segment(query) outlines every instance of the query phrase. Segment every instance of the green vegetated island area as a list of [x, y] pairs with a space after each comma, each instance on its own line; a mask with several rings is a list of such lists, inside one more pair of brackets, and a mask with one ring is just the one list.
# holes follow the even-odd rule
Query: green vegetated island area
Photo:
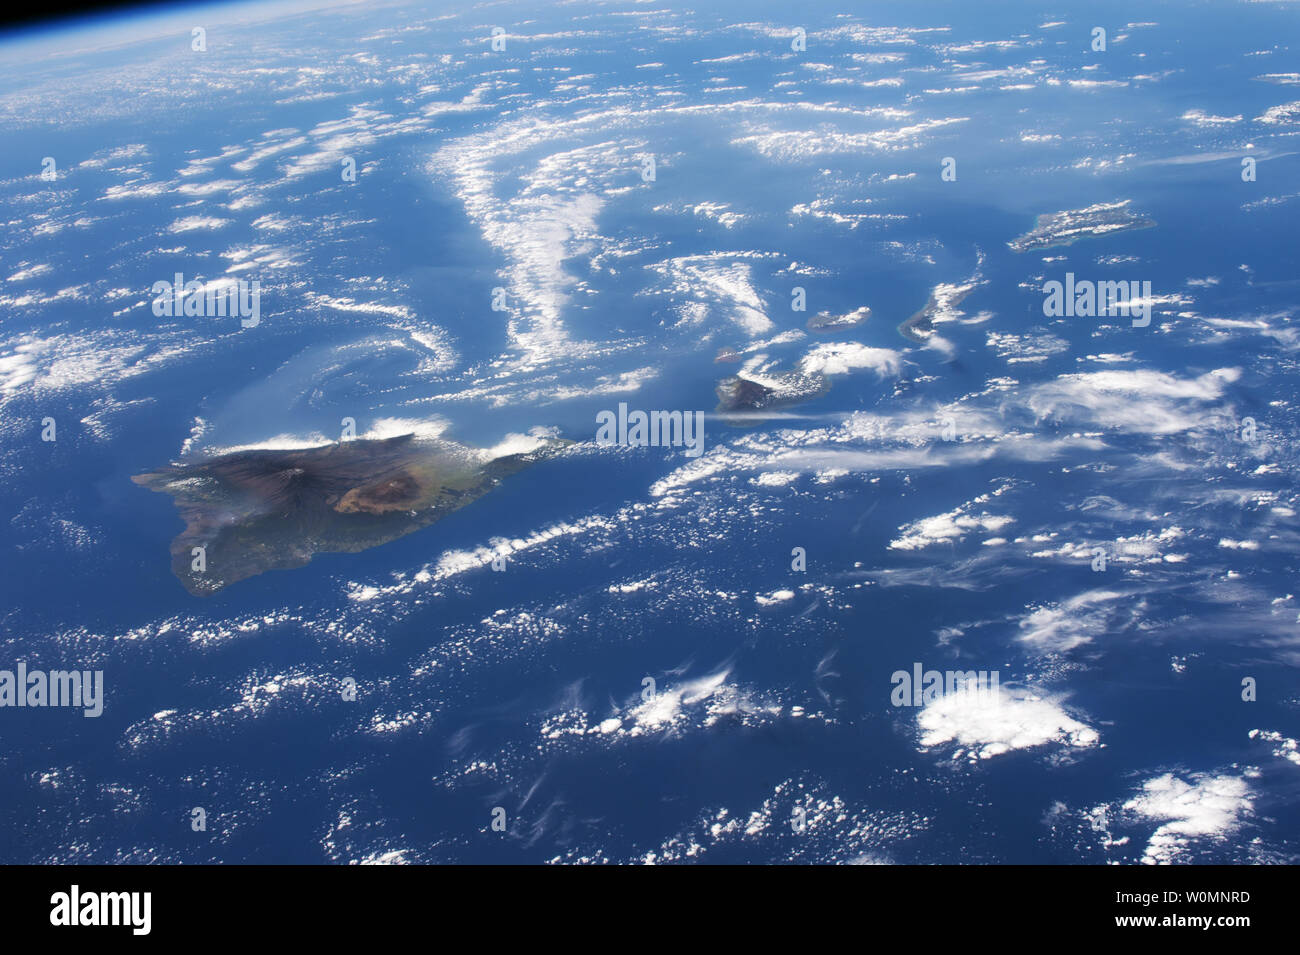
[[[573, 442], [557, 438], [540, 438], [533, 450], [499, 456], [448, 441], [419, 439], [411, 434], [382, 439], [356, 439], [307, 449], [238, 451], [193, 464], [177, 464], [131, 478], [141, 486], [171, 495], [186, 527], [171, 543], [172, 571], [191, 594], [208, 596], [231, 584], [269, 570], [301, 567], [319, 553], [355, 553], [391, 541], [435, 522], [486, 494], [506, 477], [554, 454]], [[204, 547], [203, 570], [194, 570], [194, 547]]]

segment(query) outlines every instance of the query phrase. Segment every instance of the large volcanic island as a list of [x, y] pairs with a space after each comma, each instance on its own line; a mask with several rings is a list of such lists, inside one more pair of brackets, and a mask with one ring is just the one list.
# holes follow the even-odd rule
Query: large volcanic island
[[[238, 581], [269, 570], [302, 567], [317, 553], [354, 553], [382, 544], [424, 527], [481, 497], [506, 477], [552, 455], [571, 442], [551, 437], [536, 439], [528, 450], [498, 456], [447, 441], [418, 440], [410, 434], [384, 439], [358, 439], [306, 449], [239, 451], [189, 465], [175, 465], [131, 478], [136, 484], [172, 495], [186, 526], [171, 544], [172, 570], [190, 593], [204, 597]], [[193, 554], [196, 547], [204, 548], [201, 561]]]

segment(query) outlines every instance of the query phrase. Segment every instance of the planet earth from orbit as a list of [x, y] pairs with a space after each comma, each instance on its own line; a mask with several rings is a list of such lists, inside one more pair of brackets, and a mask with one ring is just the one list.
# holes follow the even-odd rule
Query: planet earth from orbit
[[0, 663], [0, 859], [8, 863], [1295, 863], [1300, 856], [1300, 671], [1297, 214], [1300, 210], [1300, 20], [1292, 3], [1054, 5], [698, 3], [238, 4], [116, 14], [13, 32], [0, 39], [0, 457], [5, 595]]

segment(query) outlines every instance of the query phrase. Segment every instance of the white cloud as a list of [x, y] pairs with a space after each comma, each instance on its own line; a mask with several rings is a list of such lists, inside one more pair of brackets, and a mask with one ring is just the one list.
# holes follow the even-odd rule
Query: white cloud
[[921, 730], [920, 744], [924, 749], [952, 743], [959, 747], [953, 758], [986, 759], [1018, 749], [1027, 749], [1053, 743], [1068, 749], [1085, 749], [1098, 746], [1100, 739], [1096, 730], [1068, 714], [1059, 702], [1024, 689], [999, 687], [998, 692], [958, 692], [945, 694], [921, 710], [917, 720]]
[[844, 375], [863, 368], [874, 371], [881, 376], [898, 374], [902, 364], [902, 355], [893, 349], [871, 347], [854, 342], [817, 344], [799, 361], [799, 370], [804, 374]]
[[902, 535], [890, 543], [889, 548], [897, 550], [917, 550], [942, 542], [960, 540], [970, 533], [981, 532], [995, 533], [1015, 521], [1011, 516], [982, 513], [964, 513], [961, 508], [914, 522], [902, 528]]
[[1149, 839], [1142, 861], [1146, 864], [1170, 864], [1178, 862], [1196, 841], [1207, 838], [1222, 838], [1235, 832], [1253, 812], [1253, 800], [1245, 780], [1237, 776], [1197, 774], [1185, 781], [1170, 772], [1144, 782], [1141, 793], [1127, 801], [1123, 808], [1143, 818], [1162, 822]]

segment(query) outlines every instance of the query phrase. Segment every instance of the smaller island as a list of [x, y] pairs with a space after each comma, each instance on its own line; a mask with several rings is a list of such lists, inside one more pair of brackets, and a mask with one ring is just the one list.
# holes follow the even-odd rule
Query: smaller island
[[772, 412], [819, 397], [829, 390], [829, 381], [822, 375], [791, 372], [758, 376], [735, 375], [722, 379], [715, 388], [719, 401], [716, 410], [728, 425], [739, 426], [759, 423], [772, 416]]
[[1129, 209], [1130, 199], [1107, 203], [1099, 203], [1085, 208], [1038, 215], [1033, 229], [1007, 243], [1011, 250], [1018, 253], [1070, 245], [1081, 239], [1155, 227], [1156, 221], [1136, 214]]
[[815, 333], [830, 333], [850, 329], [865, 323], [871, 315], [871, 308], [863, 306], [850, 312], [839, 315], [834, 315], [828, 312], [822, 312], [810, 318], [807, 323], [808, 330]]
[[924, 307], [913, 314], [898, 326], [898, 333], [910, 341], [925, 345], [933, 333], [935, 319], [955, 310], [978, 286], [979, 282], [971, 281], [965, 284], [941, 284], [933, 289]]

